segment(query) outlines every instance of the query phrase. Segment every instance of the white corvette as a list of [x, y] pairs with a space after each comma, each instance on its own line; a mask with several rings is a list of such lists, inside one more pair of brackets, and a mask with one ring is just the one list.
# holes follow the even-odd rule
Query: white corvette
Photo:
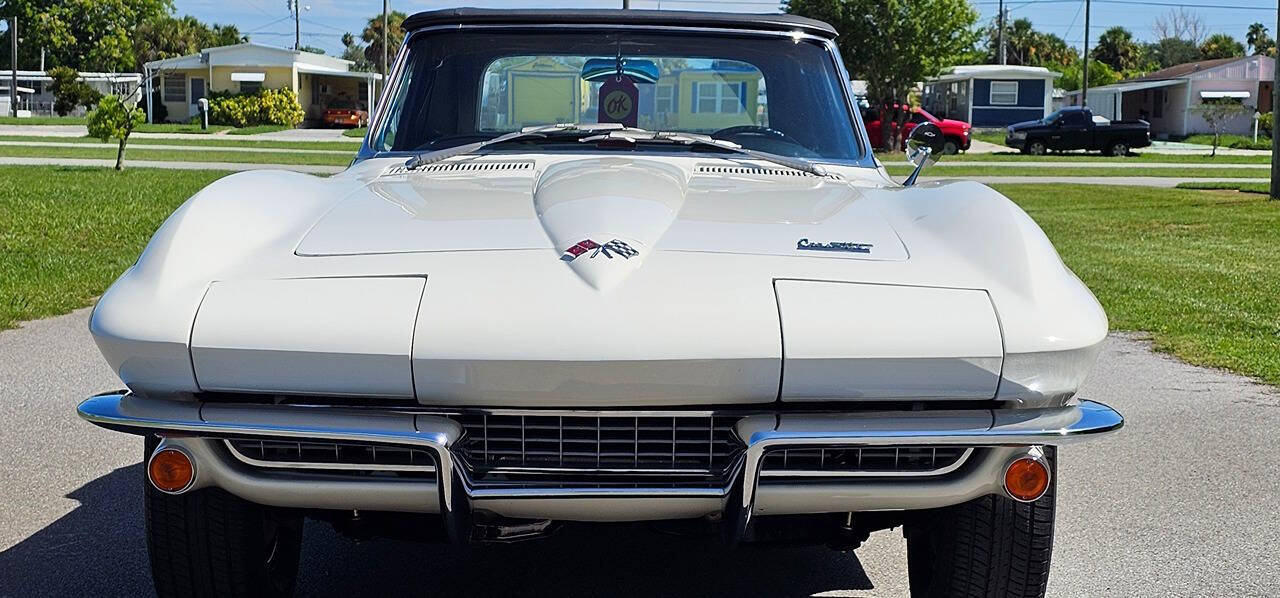
[[[332, 178], [266, 171], [230, 175], [198, 193], [169, 218], [137, 261], [103, 296], [91, 317], [91, 333], [129, 390], [89, 398], [78, 411], [94, 424], [146, 436], [148, 540], [159, 595], [287, 595], [296, 576], [302, 517], [326, 519], [343, 531], [439, 536], [458, 543], [536, 539], [563, 522], [643, 521], [720, 530], [730, 543], [770, 540], [823, 541], [854, 548], [874, 530], [903, 526], [913, 591], [920, 596], [1043, 596], [1052, 544], [1055, 445], [1119, 429], [1123, 420], [1113, 409], [1075, 396], [1107, 333], [1106, 315], [1029, 216], [999, 193], [973, 182], [898, 185], [873, 159], [829, 25], [793, 16], [637, 11], [492, 11], [465, 9], [416, 14], [356, 164]], [[937, 128], [920, 126], [910, 144], [920, 167], [937, 148]]]

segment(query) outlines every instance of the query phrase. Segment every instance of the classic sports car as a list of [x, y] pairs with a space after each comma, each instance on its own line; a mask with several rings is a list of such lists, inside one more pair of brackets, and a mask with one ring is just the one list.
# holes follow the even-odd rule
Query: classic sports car
[[944, 140], [935, 124], [916, 126], [908, 145], [917, 171], [902, 185], [891, 180], [871, 155], [830, 25], [794, 16], [647, 11], [456, 10], [420, 13], [404, 21], [408, 35], [356, 163], [333, 178], [264, 170], [228, 176], [202, 190], [177, 210], [95, 307], [89, 328], [128, 390], [93, 396], [78, 407], [84, 420], [145, 438], [147, 536], [155, 584], [160, 596], [288, 594], [295, 583], [303, 517], [327, 520], [343, 532], [477, 543], [539, 538], [565, 522], [645, 521], [692, 533], [719, 531], [728, 542], [817, 541], [852, 549], [876, 530], [901, 527], [907, 540], [911, 586], [921, 596], [1042, 596], [1047, 580], [1053, 532], [1056, 445], [1120, 429], [1119, 413], [1075, 395], [1107, 335], [1106, 315], [1030, 217], [998, 192], [973, 182], [914, 183]]
[[363, 105], [347, 100], [336, 100], [328, 105], [323, 115], [323, 121], [325, 125], [333, 126], [342, 125], [356, 127], [365, 126], [368, 122], [369, 116]]

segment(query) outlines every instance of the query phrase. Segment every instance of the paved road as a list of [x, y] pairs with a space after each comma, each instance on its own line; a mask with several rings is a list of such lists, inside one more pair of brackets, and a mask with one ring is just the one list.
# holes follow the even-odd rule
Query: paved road
[[[1141, 148], [1135, 151], [1142, 153], [1147, 153], [1181, 155], [1208, 155], [1212, 150], [1212, 146], [1163, 141], [1155, 140], [1150, 147]], [[1014, 152], [1014, 149], [1004, 145], [986, 142], [975, 138], [966, 153], [981, 153]], [[1270, 155], [1270, 150], [1254, 150], [1219, 147], [1217, 151], [1218, 155]]]
[[[1084, 393], [1122, 409], [1129, 421], [1122, 434], [1062, 451], [1057, 547], [1049, 595], [1063, 597], [1275, 596], [1280, 589], [1280, 488], [1277, 481], [1276, 429], [1280, 429], [1280, 392], [1225, 373], [1189, 366], [1150, 352], [1142, 342], [1114, 335]], [[89, 340], [85, 310], [0, 333], [0, 455], [0, 596], [149, 596], [140, 504], [140, 441], [79, 422], [73, 415], [74, 404], [90, 393], [120, 386]], [[640, 528], [569, 528], [553, 539], [534, 544], [467, 550], [394, 541], [355, 542], [339, 537], [324, 524], [307, 525], [301, 596], [408, 595], [796, 595], [905, 597], [904, 542], [896, 531], [879, 532], [855, 555], [818, 548], [748, 548], [732, 552], [706, 540], [675, 539]]]

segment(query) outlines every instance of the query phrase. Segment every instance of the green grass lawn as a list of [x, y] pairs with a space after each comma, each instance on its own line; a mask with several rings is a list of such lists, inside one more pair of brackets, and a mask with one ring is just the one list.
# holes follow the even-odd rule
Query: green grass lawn
[[1270, 194], [1270, 184], [1265, 182], [1260, 183], [1244, 182], [1185, 182], [1179, 183], [1176, 187], [1180, 189], [1221, 190], [1237, 191], [1247, 193]]
[[[329, 154], [275, 153], [255, 152], [250, 149], [242, 152], [213, 152], [194, 149], [135, 149], [126, 149], [125, 166], [130, 159], [139, 160], [253, 163], [272, 164], [345, 166], [350, 163], [355, 154], [347, 155]], [[7, 146], [0, 146], [0, 156], [116, 159], [116, 149], [108, 147], [56, 147], [34, 146]]]
[[[1269, 171], [1265, 169], [1220, 168], [1204, 167], [1170, 168], [1115, 168], [1097, 167], [1081, 168], [1063, 167], [1041, 168], [1024, 167], [1012, 168], [994, 165], [990, 166], [968, 166], [934, 167], [926, 168], [921, 176], [946, 177], [1002, 176], [1039, 176], [1094, 177], [1136, 176], [1153, 177], [1211, 177], [1252, 179], [1269, 178]], [[886, 168], [890, 175], [905, 176], [911, 173], [914, 167], [891, 165]]]
[[1085, 185], [1002, 185], [997, 188], [1020, 204], [1044, 228], [1066, 262], [1094, 292], [1107, 310], [1112, 329], [1151, 332], [1155, 347], [1195, 364], [1225, 368], [1280, 385], [1280, 263], [1276, 258], [1277, 234], [1280, 230], [1280, 202], [1268, 201], [1264, 195], [1191, 190], [1130, 187], [1102, 189]]
[[86, 121], [85, 117], [41, 117], [17, 118], [10, 116], [0, 116], [0, 124], [15, 125], [85, 125]]
[[249, 127], [237, 128], [230, 130], [228, 134], [235, 135], [250, 135], [262, 133], [267, 133], [293, 129], [295, 127], [280, 125], [258, 125]]
[[971, 131], [971, 138], [977, 140], [998, 145], [1004, 145], [1005, 138], [1006, 134], [1004, 129], [991, 131]]
[[353, 138], [363, 139], [367, 133], [367, 127], [361, 127], [357, 128], [348, 129], [343, 132], [343, 136]]
[[[1271, 142], [1270, 138], [1260, 134], [1256, 143], [1253, 140], [1253, 135], [1239, 135], [1225, 134], [1220, 136], [1219, 141], [1219, 147], [1232, 147], [1244, 149], [1250, 149], [1267, 150], [1271, 149]], [[1192, 135], [1182, 140], [1183, 143], [1206, 145], [1213, 145], [1213, 135], [1209, 134], [1198, 134]]]
[[[1212, 158], [1207, 154], [1165, 154], [1148, 152], [1143, 153], [1139, 149], [1137, 153], [1122, 157], [1104, 156], [1098, 153], [1068, 153], [1039, 156], [1024, 155], [1016, 152], [972, 153], [944, 156], [939, 163], [944, 166], [950, 162], [1079, 162], [1120, 163], [1124, 164], [1153, 162], [1160, 163], [1182, 163], [1212, 165], [1217, 164], [1270, 164], [1270, 155], [1220, 155]], [[906, 160], [903, 152], [885, 153], [876, 152], [876, 156], [883, 162], [901, 162]]]
[[[294, 149], [329, 150], [349, 151], [354, 155], [359, 146], [351, 141], [292, 141], [245, 139], [226, 136], [212, 136], [193, 139], [175, 139], [138, 136], [130, 137], [130, 144], [177, 146], [215, 146], [220, 147]], [[99, 139], [88, 137], [71, 137], [0, 135], [0, 141], [10, 141], [23, 143], [38, 142], [98, 144], [102, 143]]]
[[61, 314], [87, 305], [134, 261], [149, 238], [171, 211], [202, 187], [228, 173], [221, 172], [142, 169], [121, 172], [100, 168], [0, 166], [0, 329], [13, 327], [17, 322]]
[[149, 133], [173, 133], [196, 134], [205, 134], [210, 135], [224, 131], [232, 130], [231, 126], [211, 125], [206, 129], [201, 129], [200, 125], [196, 124], [162, 123], [157, 123], [153, 124], [143, 123], [136, 128], [134, 132]]

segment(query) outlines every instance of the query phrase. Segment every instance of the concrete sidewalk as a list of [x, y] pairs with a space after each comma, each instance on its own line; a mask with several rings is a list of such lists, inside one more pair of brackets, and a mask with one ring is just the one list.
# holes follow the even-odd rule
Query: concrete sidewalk
[[[314, 154], [354, 156], [356, 151], [355, 146], [350, 150], [303, 149], [283, 148], [269, 148], [217, 145], [169, 145], [138, 143], [128, 143], [127, 150], [143, 149], [151, 150], [192, 151], [271, 153], [296, 154]], [[70, 148], [95, 148], [118, 149], [117, 143], [56, 142], [40, 141], [0, 141], [0, 146]]]
[[[333, 174], [346, 170], [344, 166], [251, 163], [138, 160], [125, 158], [125, 168], [156, 168], [186, 170], [210, 170], [233, 171], [266, 170], [283, 170], [314, 174]], [[62, 158], [30, 157], [0, 157], [0, 165], [28, 165], [113, 168], [115, 164], [114, 159]]]
[[[362, 142], [361, 138], [345, 137], [342, 129], [293, 129], [282, 131], [244, 135], [231, 135], [225, 131], [205, 134], [193, 133], [154, 133], [136, 132], [131, 135], [131, 139], [175, 139], [198, 140], [213, 138], [224, 138], [250, 140], [350, 142], [354, 147]], [[83, 125], [22, 125], [0, 124], [0, 136], [65, 137], [84, 137], [88, 135], [87, 127]]]

